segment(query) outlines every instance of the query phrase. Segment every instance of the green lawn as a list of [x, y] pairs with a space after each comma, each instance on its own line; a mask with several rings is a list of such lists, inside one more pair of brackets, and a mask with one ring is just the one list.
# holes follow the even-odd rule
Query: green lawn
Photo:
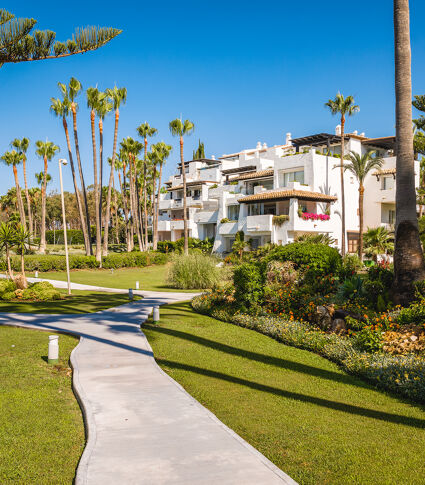
[[[139, 289], [149, 291], [175, 291], [192, 292], [197, 290], [177, 290], [165, 285], [166, 277], [168, 265], [154, 265], [141, 268], [128, 268], [116, 269], [112, 271], [108, 269], [84, 270], [75, 270], [71, 271], [71, 282], [78, 283], [114, 288], [125, 289], [136, 287], [136, 281], [139, 281]], [[45, 278], [66, 281], [66, 272], [39, 272], [39, 278]], [[32, 272], [26, 276], [35, 276]]]
[[48, 339], [48, 333], [39, 331], [14, 328], [0, 327], [0, 484], [72, 484], [78, 462], [85, 444], [84, 426], [80, 409], [71, 388], [71, 370], [68, 364], [70, 353], [79, 341], [73, 337], [60, 335], [60, 363], [56, 366], [49, 366], [46, 362]]
[[[19, 313], [69, 314], [86, 313], [90, 313], [129, 303], [128, 294], [105, 293], [86, 291], [81, 291], [73, 290], [71, 296], [68, 296], [66, 290], [59, 290], [65, 297], [65, 299], [45, 302], [30, 302], [20, 301], [14, 302], [0, 301], [0, 312]], [[134, 300], [141, 299], [135, 295]]]
[[334, 364], [310, 352], [286, 346], [266, 336], [195, 313], [188, 303], [165, 306], [161, 308], [161, 322], [158, 326], [148, 323], [142, 327], [153, 348], [156, 359], [160, 366], [220, 419], [301, 484], [408, 484], [424, 484], [425, 468], [423, 453], [425, 446], [425, 408], [378, 391], [356, 378], [345, 374]]

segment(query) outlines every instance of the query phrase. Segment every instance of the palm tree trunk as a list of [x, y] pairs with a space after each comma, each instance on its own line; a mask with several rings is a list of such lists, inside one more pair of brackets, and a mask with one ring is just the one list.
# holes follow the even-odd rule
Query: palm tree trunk
[[152, 192], [152, 243], [154, 243], [154, 241], [156, 230], [156, 222], [155, 218], [156, 210], [156, 187], [157, 169], [156, 164], [153, 168]]
[[91, 128], [92, 142], [93, 160], [94, 180], [94, 191], [95, 207], [96, 229], [96, 250], [95, 254], [96, 258], [96, 261], [101, 262], [101, 225], [99, 217], [99, 213], [97, 209], [99, 205], [99, 188], [98, 179], [97, 156], [95, 132], [95, 112], [92, 108], [90, 115]]
[[130, 236], [130, 231], [129, 216], [127, 203], [126, 186], [126, 166], [127, 165], [123, 164], [123, 182], [121, 185], [121, 177], [119, 177], [121, 187], [122, 199], [123, 197], [124, 212], [126, 229], [127, 245], [127, 251], [131, 251], [133, 246]]
[[91, 231], [89, 210], [87, 198], [87, 193], [84, 178], [81, 162], [79, 147], [77, 127], [76, 108], [73, 102], [71, 106], [72, 110], [73, 120], [74, 140], [76, 152], [78, 166], [82, 188], [86, 218], [87, 236], [88, 234], [90, 256], [92, 254], [91, 237]]
[[363, 184], [360, 184], [359, 191], [359, 231], [358, 254], [361, 261], [363, 260], [363, 225], [364, 195], [364, 188]]
[[115, 112], [115, 123], [114, 132], [113, 149], [111, 167], [110, 175], [109, 180], [107, 197], [106, 206], [105, 223], [104, 232], [103, 251], [103, 255], [106, 256], [108, 252], [109, 221], [111, 209], [110, 210], [111, 205], [112, 183], [113, 183], [115, 166], [116, 150], [118, 130], [119, 118], [119, 109], [117, 108]]
[[345, 131], [345, 118], [343, 115], [341, 118], [341, 163], [340, 168], [341, 190], [341, 209], [342, 207], [341, 214], [342, 231], [341, 244], [341, 253], [344, 258], [346, 251], [346, 240], [345, 217], [345, 197], [344, 174], [344, 163], [345, 141], [344, 135]]
[[148, 142], [146, 136], [144, 139], [144, 162], [143, 185], [143, 193], [144, 209], [144, 213], [145, 235], [145, 243], [146, 249], [148, 246], [148, 226], [147, 203], [147, 188], [146, 190], [147, 182], [146, 178], [147, 176], [147, 150]]
[[163, 165], [164, 164], [160, 163], [159, 177], [158, 184], [157, 198], [155, 216], [155, 231], [153, 235], [153, 250], [157, 250], [158, 234], [158, 229], [159, 209], [160, 193], [161, 187], [162, 173]]
[[188, 236], [187, 213], [187, 205], [186, 182], [186, 176], [184, 159], [183, 154], [183, 138], [181, 135], [180, 140], [180, 150], [181, 164], [183, 184], [183, 210], [184, 232], [184, 254], [188, 256]]
[[13, 272], [11, 266], [10, 255], [9, 246], [6, 245], [6, 255], [8, 270], [9, 276], [11, 280], [14, 280], [14, 277]]
[[69, 134], [67, 122], [65, 117], [63, 117], [63, 126], [65, 133], [67, 145], [70, 164], [73, 180], [74, 188], [77, 204], [81, 227], [83, 235], [85, 247], [86, 254], [89, 255], [90, 253], [90, 245], [85, 222], [81, 200], [80, 194], [77, 182], [71, 147]]
[[132, 196], [132, 216], [134, 232], [136, 233], [140, 252], [144, 250], [143, 249], [139, 223], [139, 214], [136, 194], [137, 188], [136, 180], [137, 178], [135, 163], [135, 160], [133, 156], [131, 156], [132, 162], [130, 158], [130, 175], [132, 179], [131, 181], [132, 191], [131, 198]]
[[[98, 207], [94, 210], [97, 210], [98, 214], [99, 222], [99, 246], [100, 260], [101, 262], [102, 240], [102, 221], [103, 189], [103, 121], [101, 117], [99, 120], [99, 160], [100, 164], [99, 177], [99, 184], [98, 188], [99, 192], [98, 203]], [[106, 243], [107, 246], [107, 240]]]
[[412, 117], [411, 57], [410, 40], [409, 0], [394, 0], [395, 80], [396, 108], [396, 171], [397, 175], [396, 194], [396, 216], [394, 260], [395, 278], [393, 286], [395, 302], [403, 305], [407, 304], [414, 298], [413, 282], [425, 279], [425, 264], [419, 236], [418, 223], [416, 209], [416, 199], [413, 144]]
[[115, 231], [116, 243], [119, 244], [119, 227], [118, 214], [118, 210], [117, 193], [115, 189], [115, 178], [113, 173], [113, 187], [114, 203], [115, 209], [114, 207], [115, 227]]
[[24, 285], [27, 285], [26, 278], [25, 270], [24, 253], [23, 249], [22, 247], [21, 258], [21, 272], [23, 277]]
[[140, 197], [140, 189], [138, 181], [137, 173], [135, 173], [135, 198], [138, 226], [138, 238], [141, 242], [141, 249], [139, 250], [143, 251], [148, 248], [146, 247], [144, 243], [143, 232], [143, 226], [141, 210]]
[[45, 155], [44, 160], [44, 171], [43, 184], [41, 189], [42, 197], [42, 214], [41, 229], [40, 246], [40, 250], [41, 254], [44, 254], [46, 249], [46, 201], [47, 179], [47, 168], [48, 170], [47, 162], [47, 158]]
[[21, 225], [26, 228], [26, 223], [25, 212], [23, 203], [21, 190], [20, 188], [17, 170], [16, 165], [13, 165], [13, 170], [15, 181], [15, 182], [17, 197], [18, 211], [19, 209]]
[[29, 222], [29, 230], [32, 234], [33, 232], [33, 224], [31, 207], [30, 202], [28, 186], [27, 182], [26, 165], [26, 157], [24, 153], [23, 158], [23, 174], [24, 178], [25, 194], [26, 199], [28, 216]]

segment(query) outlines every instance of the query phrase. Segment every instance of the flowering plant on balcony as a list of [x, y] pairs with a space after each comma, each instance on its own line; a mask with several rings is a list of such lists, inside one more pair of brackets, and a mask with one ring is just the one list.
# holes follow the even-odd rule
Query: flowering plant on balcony
[[330, 215], [326, 214], [319, 214], [303, 212], [301, 216], [303, 220], [321, 220], [323, 221], [328, 220], [330, 219]]

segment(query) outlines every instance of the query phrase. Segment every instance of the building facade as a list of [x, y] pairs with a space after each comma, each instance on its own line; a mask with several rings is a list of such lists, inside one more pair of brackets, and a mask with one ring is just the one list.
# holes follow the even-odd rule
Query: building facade
[[[305, 234], [325, 233], [335, 239], [335, 246], [341, 248], [341, 190], [340, 183], [341, 145], [340, 126], [334, 134], [322, 133], [293, 139], [288, 132], [285, 144], [269, 147], [259, 142], [255, 148], [220, 157], [186, 162], [188, 228], [190, 237], [214, 239], [214, 252], [225, 254], [230, 252], [237, 233], [243, 231], [246, 239], [250, 240], [254, 248], [269, 243], [284, 245]], [[374, 149], [384, 162], [382, 168], [369, 174], [365, 181], [364, 208], [364, 229], [383, 225], [391, 230], [395, 221], [396, 160], [394, 156], [395, 137], [371, 138], [356, 132], [345, 135], [346, 154], [351, 151], [362, 154]], [[159, 240], [176, 240], [183, 236], [183, 198], [181, 165], [177, 174], [166, 183], [167, 193], [162, 195], [159, 204], [160, 214], [158, 228]], [[358, 182], [352, 173], [344, 171], [346, 217], [346, 251], [356, 252], [359, 230], [358, 205]], [[415, 162], [416, 185], [419, 186], [419, 162]]]

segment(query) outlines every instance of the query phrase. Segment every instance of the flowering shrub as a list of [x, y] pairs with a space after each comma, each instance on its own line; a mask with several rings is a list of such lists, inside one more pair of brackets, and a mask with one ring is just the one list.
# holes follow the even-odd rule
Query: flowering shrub
[[233, 324], [260, 332], [286, 344], [315, 352], [337, 363], [346, 371], [364, 378], [381, 388], [399, 393], [420, 402], [425, 402], [425, 360], [416, 358], [414, 356], [388, 355], [381, 353], [370, 353], [359, 350], [349, 337], [344, 337], [334, 334], [327, 334], [316, 329], [307, 324], [286, 317], [256, 316], [236, 313], [228, 306], [215, 307], [209, 300], [209, 295], [203, 295], [192, 300], [192, 307], [196, 311]]
[[319, 214], [303, 212], [301, 217], [305, 220], [321, 220], [323, 221], [328, 220], [330, 219], [330, 215], [326, 214]]

